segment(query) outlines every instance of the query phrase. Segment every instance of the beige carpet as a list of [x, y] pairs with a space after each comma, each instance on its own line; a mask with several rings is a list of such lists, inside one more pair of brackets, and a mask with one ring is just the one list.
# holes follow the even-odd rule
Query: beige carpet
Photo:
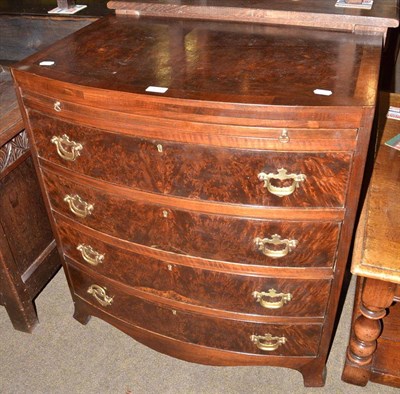
[[328, 362], [328, 373], [325, 388], [304, 388], [301, 374], [296, 371], [283, 368], [263, 367], [211, 367], [184, 362], [158, 353], [136, 342], [120, 331], [93, 317], [86, 327], [72, 319], [73, 307], [64, 274], [61, 270], [40, 295], [36, 301], [40, 322], [33, 334], [26, 334], [13, 330], [5, 309], [0, 307], [0, 394], [47, 393], [51, 394], [96, 393], [131, 394], [152, 393], [171, 394], [300, 393], [399, 393], [398, 389], [370, 383], [364, 388], [348, 385], [340, 380], [347, 345], [354, 287], [354, 280], [350, 285], [342, 315]]

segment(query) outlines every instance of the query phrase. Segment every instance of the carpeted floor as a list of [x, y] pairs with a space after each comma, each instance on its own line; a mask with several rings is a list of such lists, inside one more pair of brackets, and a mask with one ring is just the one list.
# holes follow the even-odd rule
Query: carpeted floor
[[61, 394], [89, 393], [136, 394], [158, 393], [163, 394], [242, 394], [269, 393], [366, 393], [399, 393], [398, 389], [370, 383], [364, 388], [349, 385], [341, 381], [341, 375], [348, 338], [354, 291], [354, 280], [350, 285], [328, 363], [327, 385], [323, 388], [304, 388], [301, 374], [296, 371], [283, 368], [265, 367], [211, 367], [184, 362], [158, 353], [136, 342], [126, 335], [102, 321], [93, 317], [86, 327], [72, 319], [73, 307], [64, 274], [61, 270], [40, 295], [36, 301], [40, 322], [33, 334], [26, 334], [13, 330], [5, 309], [0, 307], [0, 394], [32, 394], [36, 393]]

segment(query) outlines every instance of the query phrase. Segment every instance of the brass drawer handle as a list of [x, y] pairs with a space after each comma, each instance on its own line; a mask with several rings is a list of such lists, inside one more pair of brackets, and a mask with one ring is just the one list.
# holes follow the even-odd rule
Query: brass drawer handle
[[99, 303], [99, 304], [103, 306], [107, 306], [111, 305], [113, 301], [113, 297], [108, 296], [106, 293], [107, 289], [104, 287], [98, 286], [100, 285], [93, 284], [88, 288], [87, 293], [91, 294]]
[[267, 333], [263, 336], [255, 335], [250, 336], [251, 341], [261, 350], [266, 351], [274, 351], [280, 346], [286, 343], [287, 339], [284, 337], [273, 337], [271, 334]]
[[[254, 241], [259, 251], [260, 251], [265, 255], [272, 258], [281, 258], [285, 256], [293, 250], [298, 245], [298, 241], [293, 239], [281, 239], [281, 235], [275, 234], [270, 238], [266, 238], [262, 239], [257, 237]], [[279, 250], [269, 249], [266, 245], [281, 245], [285, 247]]]
[[[286, 303], [292, 300], [292, 296], [291, 293], [277, 293], [275, 289], [269, 289], [269, 292], [261, 292], [255, 291], [252, 293], [257, 302], [259, 302], [261, 306], [267, 309], [279, 309], [283, 307]], [[267, 301], [271, 298], [280, 298], [280, 301]]]
[[70, 196], [72, 195], [67, 195], [64, 197], [64, 201], [68, 203], [71, 212], [75, 214], [77, 216], [83, 218], [91, 214], [94, 208], [94, 205], [86, 202], [78, 195]]
[[[265, 172], [258, 173], [258, 178], [260, 181], [264, 181], [264, 186], [270, 193], [279, 197], [282, 197], [290, 195], [299, 187], [299, 183], [306, 180], [306, 175], [302, 174], [288, 174], [286, 169], [280, 167], [275, 174], [273, 173], [266, 174]], [[293, 180], [292, 184], [289, 186], [280, 187], [272, 185], [271, 180], [278, 180], [282, 181], [287, 180]]]
[[83, 148], [82, 144], [72, 141], [70, 141], [69, 137], [65, 134], [61, 137], [53, 136], [50, 141], [56, 145], [58, 155], [63, 159], [69, 161], [74, 161], [80, 154], [80, 152]]
[[77, 246], [77, 250], [81, 252], [82, 257], [85, 261], [91, 265], [96, 266], [101, 263], [103, 263], [104, 258], [106, 254], [101, 254], [93, 249], [90, 245], [80, 244]]

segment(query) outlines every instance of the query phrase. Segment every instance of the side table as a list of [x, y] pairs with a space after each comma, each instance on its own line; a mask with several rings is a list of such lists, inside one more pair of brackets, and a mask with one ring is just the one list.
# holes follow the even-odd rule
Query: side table
[[61, 264], [33, 165], [27, 137], [25, 133], [21, 114], [18, 107], [14, 89], [8, 69], [0, 64], [0, 96], [1, 100], [0, 113], [0, 265], [0, 304], [5, 307], [15, 329], [25, 332], [31, 332], [38, 320], [34, 303], [34, 299], [59, 268]]
[[[362, 386], [366, 385], [368, 381], [400, 387], [400, 307], [400, 248], [400, 151], [385, 145], [386, 142], [400, 133], [400, 120], [387, 119], [384, 128], [373, 170], [372, 176], [357, 231], [354, 248], [351, 272], [358, 276], [350, 339], [342, 379], [346, 382]], [[400, 95], [391, 94], [389, 100], [391, 106], [400, 107]]]

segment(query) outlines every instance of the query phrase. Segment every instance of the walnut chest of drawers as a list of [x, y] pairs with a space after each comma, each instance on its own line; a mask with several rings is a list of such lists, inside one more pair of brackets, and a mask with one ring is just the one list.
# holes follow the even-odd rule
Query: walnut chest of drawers
[[91, 315], [101, 318], [153, 349], [188, 361], [214, 365], [275, 365], [299, 370], [308, 386], [324, 385], [325, 367], [355, 218], [374, 109], [381, 49], [381, 36], [364, 37], [349, 33], [286, 27], [111, 16], [97, 22], [18, 64], [12, 69], [33, 148], [36, 164], [75, 305], [75, 318], [85, 324]]

